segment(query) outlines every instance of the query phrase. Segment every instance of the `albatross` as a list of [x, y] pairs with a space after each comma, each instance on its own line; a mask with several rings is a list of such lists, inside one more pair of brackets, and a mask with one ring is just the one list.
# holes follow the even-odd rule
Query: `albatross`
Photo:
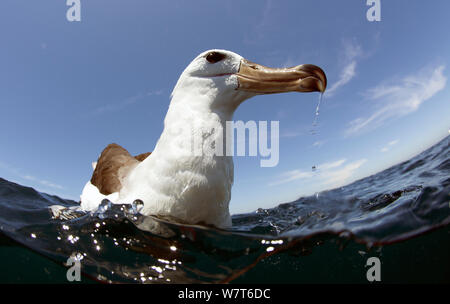
[[[231, 51], [214, 49], [201, 53], [188, 65], [179, 78], [171, 95], [171, 100], [164, 122], [164, 129], [153, 151], [134, 156], [117, 144], [110, 144], [102, 152], [96, 163], [92, 163], [94, 170], [91, 178], [86, 184], [81, 195], [80, 206], [83, 211], [95, 211], [105, 198], [116, 204], [129, 204], [139, 199], [143, 204], [140, 213], [144, 215], [151, 215], [170, 218], [182, 223], [212, 225], [219, 228], [227, 228], [231, 226], [231, 219], [229, 209], [234, 168], [232, 156], [207, 153], [200, 155], [191, 153], [192, 141], [197, 139], [204, 142], [217, 140], [217, 134], [224, 131], [227, 121], [232, 121], [233, 114], [242, 102], [257, 95], [290, 92], [324, 92], [327, 84], [326, 76], [322, 69], [314, 65], [306, 64], [288, 68], [271, 68], [254, 63]], [[179, 130], [190, 130], [189, 136]], [[214, 130], [219, 132], [205, 132], [201, 130]]]

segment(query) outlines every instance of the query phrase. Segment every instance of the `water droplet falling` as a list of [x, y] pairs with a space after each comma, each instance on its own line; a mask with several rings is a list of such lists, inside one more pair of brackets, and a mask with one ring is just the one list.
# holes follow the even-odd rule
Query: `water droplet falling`
[[311, 134], [315, 135], [317, 132], [316, 128], [317, 126], [318, 119], [320, 112], [320, 107], [323, 97], [323, 93], [321, 93], [319, 97], [319, 100], [316, 109], [314, 119], [312, 125]]
[[[319, 100], [316, 109], [314, 119], [312, 125], [311, 133], [312, 135], [316, 135], [317, 133], [317, 125], [318, 119], [320, 112], [320, 106], [323, 98], [323, 94], [322, 92], [319, 96]], [[312, 166], [312, 170], [314, 173], [317, 169], [317, 166], [315, 165]]]

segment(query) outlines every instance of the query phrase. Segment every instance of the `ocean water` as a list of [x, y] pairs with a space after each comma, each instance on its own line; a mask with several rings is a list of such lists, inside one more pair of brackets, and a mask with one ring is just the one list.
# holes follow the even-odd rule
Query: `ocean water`
[[[450, 171], [449, 136], [431, 148], [410, 160], [341, 188], [323, 192], [269, 209], [259, 209], [255, 212], [233, 216], [233, 229], [224, 230], [192, 225], [181, 225], [161, 218], [143, 216], [138, 213], [139, 205], [112, 205], [106, 201], [96, 213], [77, 212], [70, 208], [79, 203], [39, 192], [31, 188], [0, 179], [0, 282], [66, 282], [67, 258], [74, 257], [80, 261], [82, 274], [81, 282], [131, 283], [366, 283], [366, 262], [369, 257], [378, 257], [381, 262], [381, 282], [450, 282]], [[57, 217], [48, 210], [51, 205], [66, 206]]]

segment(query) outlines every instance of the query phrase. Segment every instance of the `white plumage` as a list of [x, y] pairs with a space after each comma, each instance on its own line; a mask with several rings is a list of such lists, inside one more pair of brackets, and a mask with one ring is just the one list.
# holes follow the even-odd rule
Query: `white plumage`
[[[274, 70], [245, 61], [240, 55], [224, 50], [211, 50], [201, 54], [191, 62], [181, 75], [172, 93], [170, 105], [164, 121], [164, 129], [152, 153], [143, 161], [134, 166], [121, 181], [122, 188], [117, 192], [105, 196], [89, 181], [84, 188], [81, 197], [81, 209], [88, 211], [94, 211], [105, 197], [113, 203], [128, 204], [139, 198], [144, 204], [141, 214], [167, 216], [186, 223], [201, 223], [228, 228], [231, 224], [229, 209], [233, 179], [233, 160], [231, 156], [222, 156], [209, 153], [193, 153], [193, 143], [201, 142], [204, 149], [221, 140], [226, 121], [231, 121], [235, 110], [243, 101], [255, 95], [291, 91], [281, 87], [291, 85], [293, 72], [297, 73], [298, 91], [324, 91], [326, 84], [320, 76], [308, 76], [322, 83], [322, 87], [316, 83], [317, 88], [309, 88], [310, 82], [302, 86], [303, 70], [283, 69]], [[272, 91], [264, 89], [273, 85], [273, 79], [265, 79], [271, 77], [280, 80], [279, 89]], [[245, 64], [248, 69], [254, 69], [256, 74], [243, 73], [241, 66]], [[287, 80], [281, 78], [290, 73], [291, 77]], [[267, 86], [262, 85], [262, 90], [260, 84], [267, 81]]]

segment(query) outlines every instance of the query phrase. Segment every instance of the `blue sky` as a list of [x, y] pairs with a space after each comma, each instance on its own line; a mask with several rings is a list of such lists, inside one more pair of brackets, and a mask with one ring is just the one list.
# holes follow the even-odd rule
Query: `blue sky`
[[[235, 120], [280, 120], [280, 163], [274, 168], [260, 168], [260, 159], [253, 157], [235, 157], [235, 181], [230, 208], [232, 213], [251, 211], [259, 207], [271, 207], [320, 190], [336, 187], [377, 172], [415, 155], [449, 134], [450, 107], [448, 78], [450, 74], [449, 2], [445, 0], [425, 1], [413, 0], [382, 1], [381, 22], [367, 22], [365, 0], [341, 1], [300, 0], [296, 1], [196, 1], [81, 0], [81, 22], [67, 22], [66, 17], [67, 6], [63, 0], [42, 1], [2, 0], [0, 24], [0, 177], [68, 198], [78, 199], [84, 185], [92, 173], [91, 164], [107, 144], [116, 142], [135, 154], [152, 150], [161, 132], [172, 89], [185, 66], [202, 51], [214, 48], [229, 49], [254, 62], [275, 67], [311, 63], [321, 66], [328, 75], [329, 89], [322, 102], [315, 136], [310, 132], [319, 95], [291, 93], [256, 97], [242, 104], [235, 114]], [[312, 173], [312, 165], [319, 167]]]

